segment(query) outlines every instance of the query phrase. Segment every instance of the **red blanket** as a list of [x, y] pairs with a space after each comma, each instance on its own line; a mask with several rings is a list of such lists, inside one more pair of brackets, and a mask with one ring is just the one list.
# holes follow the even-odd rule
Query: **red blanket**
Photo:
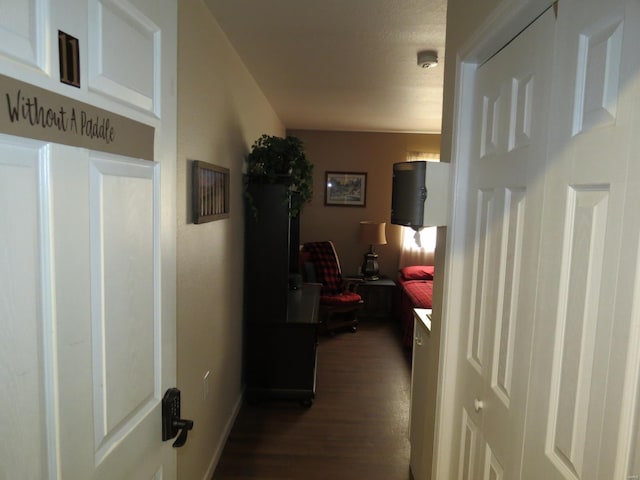
[[399, 322], [401, 330], [403, 346], [411, 350], [413, 343], [413, 324], [414, 320], [413, 313], [413, 308], [432, 308], [432, 298], [433, 280], [406, 280], [400, 276], [397, 281], [397, 292], [395, 306], [395, 318]]
[[401, 282], [401, 287], [411, 302], [414, 308], [432, 308], [432, 298], [433, 280], [410, 280]]

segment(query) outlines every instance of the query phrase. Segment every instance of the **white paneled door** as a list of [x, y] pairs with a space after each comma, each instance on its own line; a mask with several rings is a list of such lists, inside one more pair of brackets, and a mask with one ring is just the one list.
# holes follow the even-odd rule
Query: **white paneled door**
[[469, 299], [464, 315], [468, 320], [461, 336], [460, 353], [461, 395], [457, 413], [460, 430], [457, 436], [457, 478], [461, 480], [518, 478], [523, 439], [536, 284], [537, 260], [540, 248], [540, 224], [547, 138], [545, 118], [548, 112], [551, 66], [546, 56], [553, 43], [555, 19], [552, 11], [548, 11], [510, 44], [477, 70], [474, 100], [474, 135], [472, 140], [467, 201], [468, 217], [466, 244], [464, 298]]
[[539, 285], [530, 389], [531, 414], [528, 419], [524, 455], [525, 479], [569, 480], [632, 479], [640, 474], [633, 450], [637, 442], [638, 425], [635, 412], [638, 404], [639, 326], [640, 278], [638, 274], [639, 236], [640, 152], [638, 107], [640, 103], [640, 4], [636, 1], [565, 0], [560, 2], [550, 122], [549, 166], [542, 224], [543, 244], [540, 262]]
[[461, 296], [464, 302], [457, 359], [457, 401], [454, 406], [458, 432], [453, 443], [455, 458], [447, 463], [458, 479], [631, 480], [640, 477], [640, 439], [638, 433], [640, 394], [640, 156], [640, 3], [635, 0], [562, 0], [544, 14], [475, 72], [474, 114], [466, 187], [457, 193], [466, 199], [465, 249]]
[[[0, 3], [0, 73], [151, 126], [155, 129], [155, 161], [0, 134], [0, 386], [0, 480], [45, 480], [171, 480], [176, 478], [176, 454], [170, 443], [161, 441], [161, 400], [165, 389], [175, 386], [175, 54], [177, 8], [174, 1], [48, 0]], [[58, 77], [58, 29], [79, 39], [81, 88], [62, 85]]]

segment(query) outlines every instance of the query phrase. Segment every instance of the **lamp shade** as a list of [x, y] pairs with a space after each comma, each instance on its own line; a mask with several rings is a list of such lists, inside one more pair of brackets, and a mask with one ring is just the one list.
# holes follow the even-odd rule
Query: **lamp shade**
[[360, 224], [359, 237], [359, 241], [361, 244], [372, 245], [382, 245], [387, 243], [385, 232], [385, 227], [386, 223], [384, 222], [361, 221]]

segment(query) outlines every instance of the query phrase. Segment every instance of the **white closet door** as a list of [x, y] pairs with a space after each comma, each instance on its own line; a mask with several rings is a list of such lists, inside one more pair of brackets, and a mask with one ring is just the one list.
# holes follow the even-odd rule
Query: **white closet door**
[[465, 303], [459, 358], [460, 390], [458, 413], [459, 429], [455, 472], [460, 480], [519, 478], [523, 440], [536, 288], [537, 261], [540, 248], [540, 225], [547, 140], [546, 117], [548, 113], [551, 67], [547, 55], [553, 43], [555, 24], [554, 13], [550, 10], [476, 71], [473, 135], [469, 164], [469, 182], [466, 194], [468, 214], [465, 256], [465, 282], [461, 297]]
[[628, 470], [629, 451], [637, 435], [637, 422], [633, 414], [637, 400], [638, 362], [638, 255], [639, 251], [638, 192], [639, 124], [640, 86], [638, 72], [640, 68], [640, 6], [637, 1], [564, 0], [560, 2], [551, 113], [549, 117], [550, 141], [542, 231], [541, 265], [538, 280], [540, 291], [536, 307], [535, 333], [524, 461], [525, 479], [615, 479], [638, 478], [638, 465]]

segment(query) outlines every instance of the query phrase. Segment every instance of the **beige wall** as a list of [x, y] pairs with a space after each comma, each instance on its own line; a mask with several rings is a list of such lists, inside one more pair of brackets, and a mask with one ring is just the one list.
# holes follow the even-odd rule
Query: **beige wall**
[[[288, 134], [296, 136], [303, 141], [307, 157], [314, 165], [314, 193], [312, 202], [305, 207], [301, 219], [301, 242], [324, 240], [332, 240], [336, 246], [344, 274], [357, 274], [368, 246], [358, 244], [358, 223], [363, 220], [387, 222], [386, 235], [388, 244], [376, 247], [379, 258], [380, 272], [393, 277], [397, 269], [400, 247], [400, 227], [390, 224], [392, 177], [392, 164], [406, 160], [407, 151], [418, 151], [438, 153], [440, 148], [440, 134], [371, 133], [298, 130], [288, 130]], [[367, 172], [367, 190], [366, 207], [324, 206], [324, 184], [326, 171]]]
[[[177, 192], [177, 333], [178, 386], [182, 391], [182, 416], [195, 420], [195, 425], [186, 445], [178, 451], [178, 473], [181, 480], [203, 479], [216, 461], [241, 396], [243, 227], [242, 169], [244, 158], [254, 140], [262, 133], [284, 135], [283, 126], [231, 47], [201, 0], [180, 0], [178, 19], [178, 139]], [[189, 209], [190, 159], [209, 162], [229, 168], [231, 177], [231, 214], [229, 219], [198, 225], [191, 224]], [[210, 371], [208, 398], [203, 399], [202, 379], [206, 371]]]

